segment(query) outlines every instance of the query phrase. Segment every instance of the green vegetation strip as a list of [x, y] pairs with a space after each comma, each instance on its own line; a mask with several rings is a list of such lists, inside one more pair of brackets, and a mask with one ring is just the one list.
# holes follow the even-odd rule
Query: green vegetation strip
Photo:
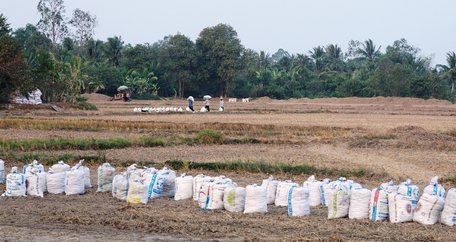
[[96, 150], [117, 149], [131, 147], [151, 147], [177, 145], [191, 145], [202, 144], [206, 145], [215, 144], [254, 144], [261, 143], [261, 141], [254, 138], [243, 138], [239, 139], [229, 138], [224, 138], [221, 133], [211, 130], [202, 130], [193, 137], [189, 137], [173, 136], [169, 138], [145, 136], [138, 139], [113, 138], [109, 139], [83, 139], [63, 138], [16, 140], [10, 140], [0, 139], [0, 151], [6, 152], [13, 151], [26, 151], [49, 150], [63, 150], [67, 149], [90, 150]]
[[273, 174], [308, 175], [314, 174], [320, 176], [328, 176], [332, 177], [341, 176], [345, 177], [368, 178], [377, 178], [379, 179], [388, 177], [386, 173], [376, 173], [366, 169], [361, 168], [353, 169], [343, 169], [323, 167], [316, 167], [312, 165], [305, 164], [299, 165], [293, 165], [281, 163], [268, 163], [264, 161], [244, 161], [240, 160], [229, 162], [199, 162], [180, 160], [169, 160], [164, 162], [146, 161], [107, 161], [105, 155], [101, 154], [89, 156], [79, 156], [68, 153], [54, 156], [45, 154], [26, 154], [19, 155], [13, 154], [6, 155], [6, 159], [28, 163], [34, 160], [38, 160], [44, 165], [49, 166], [61, 160], [70, 163], [83, 159], [90, 165], [99, 165], [105, 162], [111, 162], [118, 167], [127, 167], [134, 163], [140, 166], [152, 166], [159, 168], [166, 166], [178, 171], [201, 170], [221, 172], [225, 171]]
[[67, 138], [45, 139], [17, 140], [0, 140], [0, 150], [4, 152], [9, 151], [21, 151], [44, 150], [61, 150], [68, 149], [91, 150], [96, 150], [113, 149], [130, 147], [135, 146], [153, 147], [158, 146], [166, 146], [166, 141], [159, 137], [143, 137], [139, 139], [131, 140], [122, 138], [102, 139], [77, 139]]

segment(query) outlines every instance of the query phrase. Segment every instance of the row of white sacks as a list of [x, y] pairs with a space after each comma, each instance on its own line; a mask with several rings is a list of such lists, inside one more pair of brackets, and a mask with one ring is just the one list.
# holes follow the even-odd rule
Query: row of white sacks
[[[364, 188], [358, 183], [342, 178], [332, 181], [328, 179], [319, 182], [313, 175], [301, 185], [291, 181], [279, 181], [271, 178], [263, 180], [261, 185], [249, 185], [244, 188], [240, 187], [229, 178], [223, 176], [213, 177], [202, 175], [198, 175], [194, 177], [183, 174], [176, 178], [176, 172], [165, 167], [160, 170], [153, 168], [140, 169], [133, 165], [127, 168], [127, 171], [116, 174], [115, 168], [107, 162], [98, 168], [98, 192], [112, 192], [113, 197], [132, 203], [141, 203], [146, 204], [150, 201], [162, 197], [172, 197], [176, 200], [191, 199], [195, 200], [200, 208], [213, 210], [222, 209], [232, 212], [257, 213], [267, 213], [269, 203], [278, 206], [287, 207], [289, 216], [310, 216], [310, 208], [322, 205], [328, 207], [328, 219], [349, 217], [351, 219], [368, 219], [372, 221], [388, 221], [395, 223], [414, 221], [429, 225], [439, 222], [451, 226], [456, 223], [456, 188], [450, 189], [446, 195], [445, 190], [437, 181], [437, 177], [432, 178], [430, 184], [426, 186], [421, 197], [419, 197], [419, 188], [408, 180], [398, 185], [392, 182], [384, 183], [372, 190]], [[35, 160], [32, 164], [24, 166], [23, 173], [18, 173], [17, 168], [13, 167], [11, 173], [7, 175], [6, 191], [3, 196], [22, 196], [29, 195], [42, 197], [45, 191], [55, 194], [64, 193], [68, 195], [83, 194], [86, 188], [91, 187], [90, 180], [90, 170], [82, 164], [82, 161], [72, 168], [67, 164], [60, 162], [52, 166], [48, 172], [44, 172], [44, 167]]]
[[[138, 107], [133, 109], [133, 112], [152, 113], [154, 112], [159, 113], [180, 113], [184, 112], [184, 109], [181, 107], [141, 107], [143, 108]], [[204, 107], [203, 106], [200, 110], [200, 112], [207, 112], [207, 109]], [[188, 107], [186, 107], [185, 111], [188, 112], [194, 112]], [[225, 110], [223, 108], [220, 108], [217, 110], [221, 112]]]
[[[138, 107], [133, 109], [133, 112], [148, 112], [150, 113], [155, 112], [159, 113], [170, 112], [182, 112], [185, 110], [181, 107]], [[188, 109], [187, 111], [189, 111]]]
[[[10, 172], [6, 177], [6, 191], [1, 195], [10, 197], [15, 196], [24, 196], [29, 195], [43, 197], [44, 193], [57, 194], [64, 193], [68, 195], [84, 194], [86, 188], [91, 188], [90, 169], [83, 165], [83, 159], [73, 167], [70, 166], [61, 161], [49, 168], [48, 172], [44, 172], [44, 166], [35, 160], [29, 165], [24, 165], [22, 173], [19, 172], [17, 167], [13, 167]], [[99, 182], [98, 189], [103, 189], [105, 184]], [[114, 176], [115, 169], [112, 167], [112, 172]], [[106, 165], [102, 165], [99, 170], [104, 168]]]

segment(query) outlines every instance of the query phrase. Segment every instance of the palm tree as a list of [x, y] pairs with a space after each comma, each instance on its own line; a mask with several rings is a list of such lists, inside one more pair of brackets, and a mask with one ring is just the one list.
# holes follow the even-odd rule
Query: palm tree
[[377, 47], [379, 48], [376, 47], [371, 39], [369, 39], [362, 43], [362, 47], [359, 47], [356, 52], [360, 55], [362, 56], [362, 58], [366, 59], [370, 62], [372, 62], [374, 59], [375, 58], [380, 56], [380, 50], [381, 46]]
[[339, 64], [342, 59], [343, 55], [341, 48], [337, 45], [331, 44], [326, 47], [326, 54], [329, 60], [330, 64], [330, 69], [333, 70], [338, 70]]
[[314, 47], [312, 51], [309, 51], [310, 57], [314, 60], [315, 64], [316, 71], [319, 73], [323, 70], [324, 64], [325, 49], [321, 46], [316, 46], [318, 47]]
[[453, 93], [455, 88], [456, 80], [456, 53], [454, 52], [448, 52], [447, 55], [447, 64], [449, 65], [437, 65], [437, 66], [442, 68], [444, 72], [444, 78], [448, 78], [450, 82], [451, 88], [451, 93]]
[[109, 59], [109, 61], [114, 67], [118, 67], [121, 55], [121, 51], [123, 47], [124, 42], [122, 41], [120, 37], [116, 36], [112, 38], [108, 38], [108, 40], [105, 44], [103, 49], [104, 51], [105, 56]]

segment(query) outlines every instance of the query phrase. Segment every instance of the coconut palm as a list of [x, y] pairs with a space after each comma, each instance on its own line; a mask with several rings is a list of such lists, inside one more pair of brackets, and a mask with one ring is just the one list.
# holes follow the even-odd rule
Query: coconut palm
[[315, 64], [315, 68], [318, 73], [322, 71], [324, 66], [324, 61], [325, 51], [323, 47], [321, 46], [316, 46], [318, 47], [314, 47], [313, 50], [309, 51], [310, 57], [314, 60]]
[[339, 67], [343, 57], [343, 54], [341, 48], [337, 45], [331, 44], [327, 46], [325, 50], [329, 63], [329, 69], [332, 70], [339, 70]]
[[366, 59], [370, 62], [372, 62], [375, 58], [380, 56], [380, 50], [381, 46], [377, 47], [379, 48], [376, 47], [371, 39], [369, 39], [362, 43], [362, 47], [360, 47], [356, 50], [357, 54], [361, 55], [361, 58]]
[[114, 67], [118, 67], [120, 63], [121, 51], [123, 47], [124, 42], [122, 41], [120, 37], [116, 36], [112, 38], [108, 38], [108, 40], [104, 45], [104, 46], [103, 50], [105, 55], [109, 60], [109, 61]]
[[451, 86], [451, 93], [453, 93], [455, 88], [456, 80], [456, 53], [454, 52], [448, 52], [447, 55], [447, 65], [439, 65], [437, 66], [443, 69], [444, 77], [444, 78], [448, 78], [449, 81]]

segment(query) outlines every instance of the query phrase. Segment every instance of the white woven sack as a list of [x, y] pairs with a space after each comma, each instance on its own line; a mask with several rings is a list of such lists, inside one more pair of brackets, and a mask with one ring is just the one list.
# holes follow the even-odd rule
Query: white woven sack
[[129, 183], [129, 187], [128, 191], [127, 200], [128, 203], [137, 204], [141, 203], [146, 204], [148, 203], [149, 199], [148, 193], [149, 187], [149, 183], [146, 183], [145, 180], [140, 179], [136, 179], [130, 182]]
[[393, 223], [397, 223], [408, 222], [413, 220], [413, 200], [411, 196], [408, 196], [395, 193], [389, 193], [388, 196], [389, 218], [390, 222]]
[[50, 168], [46, 176], [46, 181], [47, 189], [48, 193], [53, 194], [60, 194], [65, 192], [65, 182], [66, 172], [55, 172], [51, 169]]
[[285, 181], [283, 182], [279, 182], [277, 186], [276, 196], [275, 201], [275, 205], [278, 206], [282, 206], [286, 207], [288, 204], [288, 195], [289, 189], [293, 186], [297, 186], [299, 185], [290, 181]]
[[351, 191], [350, 201], [349, 212], [349, 218], [352, 219], [368, 219], [369, 217], [369, 205], [371, 197], [371, 190], [363, 188], [361, 189], [355, 189]]
[[27, 174], [26, 172], [26, 189], [27, 195], [42, 197], [44, 196], [44, 192], [46, 191], [46, 173], [42, 172], [35, 168], [31, 168]]
[[52, 169], [54, 173], [63, 172], [65, 172], [71, 170], [71, 167], [67, 164], [62, 161], [59, 161], [59, 162], [53, 165], [52, 165], [50, 169]]
[[113, 179], [112, 192], [113, 197], [114, 197], [121, 200], [126, 200], [127, 198], [129, 186], [129, 180], [128, 176], [126, 172], [125, 172], [115, 175]]
[[267, 192], [265, 187], [259, 186], [255, 184], [253, 185], [249, 185], [246, 187], [246, 191], [245, 204], [244, 214], [253, 213], [267, 213]]
[[144, 183], [149, 186], [147, 192], [149, 200], [153, 200], [158, 198], [163, 197], [163, 191], [166, 180], [166, 176], [163, 176], [163, 174], [159, 174], [158, 173], [154, 174], [149, 174], [145, 175], [144, 179]]
[[175, 183], [175, 193], [174, 200], [178, 200], [191, 199], [193, 195], [193, 176], [187, 176], [186, 174], [182, 174], [181, 176], [176, 178]]
[[265, 187], [267, 190], [267, 202], [268, 204], [272, 204], [275, 202], [275, 198], [279, 181], [273, 179], [273, 177], [272, 176], [267, 179], [263, 179], [262, 184], [261, 186]]
[[439, 184], [438, 183], [438, 177], [436, 176], [432, 178], [428, 186], [426, 186], [423, 192], [424, 193], [431, 195], [435, 195], [441, 197], [441, 198], [445, 198], [445, 190], [443, 186]]
[[389, 216], [388, 199], [388, 192], [380, 188], [376, 188], [372, 190], [369, 208], [369, 219], [372, 221], [383, 221], [387, 220]]
[[68, 195], [73, 195], [84, 194], [85, 192], [85, 183], [84, 172], [82, 169], [78, 169], [72, 168], [73, 169], [67, 172], [66, 171], [65, 184], [65, 194]]
[[202, 181], [198, 194], [198, 206], [203, 209], [207, 209], [209, 202], [209, 195], [212, 189], [212, 186], [214, 183], [208, 179]]
[[448, 192], [446, 196], [444, 208], [442, 212], [441, 218], [440, 222], [444, 224], [449, 226], [453, 226], [456, 222], [456, 188], [451, 188]]
[[5, 168], [4, 164], [5, 164], [4, 160], [0, 159], [0, 184], [5, 183]]
[[382, 190], [383, 190], [388, 193], [395, 193], [397, 192], [399, 187], [393, 182], [395, 181], [390, 181], [386, 183], [382, 183], [379, 188]]
[[328, 205], [328, 219], [343, 218], [348, 216], [350, 201], [350, 195], [349, 190], [342, 189], [340, 190], [335, 190], [331, 189], [329, 193], [331, 197], [330, 201], [332, 202]]
[[312, 175], [304, 182], [303, 186], [307, 188], [309, 192], [309, 202], [310, 206], [319, 206], [321, 203], [321, 197], [320, 186], [324, 183], [316, 180], [314, 175]]
[[224, 194], [224, 202], [223, 200], [225, 210], [229, 211], [230, 212], [243, 212], [244, 210], [245, 203], [246, 189], [242, 187], [238, 187], [230, 186], [225, 189]]
[[28, 164], [24, 165], [23, 170], [23, 174], [24, 174], [28, 173], [31, 169], [35, 168], [39, 170], [39, 172], [44, 172], [44, 166], [41, 164], [36, 160], [35, 160], [30, 164]]
[[321, 201], [322, 205], [323, 205], [327, 207], [330, 202], [329, 200], [331, 199], [331, 195], [330, 195], [333, 183], [334, 182], [330, 182], [325, 184], [326, 183], [321, 184], [320, 189], [321, 197]]
[[97, 192], [107, 192], [112, 191], [112, 185], [113, 179], [115, 175], [115, 168], [113, 167], [108, 163], [105, 163], [98, 167], [98, 185]]
[[415, 185], [412, 185], [411, 179], [407, 179], [407, 180], [401, 183], [398, 187], [397, 193], [401, 195], [409, 196], [411, 198], [412, 204], [412, 209], [414, 209], [415, 208], [419, 198], [419, 187]]
[[310, 215], [309, 193], [309, 190], [305, 187], [296, 187], [294, 186], [289, 189], [288, 200], [288, 214], [289, 216], [293, 216], [300, 217]]
[[90, 169], [87, 167], [83, 165], [84, 161], [85, 160], [80, 160], [78, 164], [73, 167], [73, 168], [78, 169], [82, 171], [83, 171], [84, 177], [84, 185], [86, 189], [92, 187], [91, 183], [90, 174]]
[[224, 192], [226, 188], [231, 187], [234, 185], [231, 183], [218, 183], [214, 182], [209, 193], [209, 197], [208, 198], [209, 200], [207, 204], [207, 209], [215, 210], [220, 209], [224, 209]]
[[424, 193], [421, 197], [414, 211], [413, 217], [413, 221], [426, 225], [432, 225], [438, 222], [444, 207], [444, 200], [442, 197], [428, 194], [429, 193]]
[[19, 173], [17, 167], [12, 167], [11, 172], [6, 177], [6, 190], [4, 194], [2, 195], [10, 197], [21, 196], [26, 196], [26, 188], [25, 175], [21, 173]]
[[201, 174], [198, 175], [193, 178], [193, 200], [198, 201], [199, 199], [199, 195], [202, 187], [201, 187], [203, 183], [213, 181], [213, 179], [212, 177]]
[[163, 189], [162, 196], [167, 197], [174, 197], [175, 193], [175, 186], [176, 172], [166, 167], [165, 167], [157, 172], [157, 174], [163, 178]]

